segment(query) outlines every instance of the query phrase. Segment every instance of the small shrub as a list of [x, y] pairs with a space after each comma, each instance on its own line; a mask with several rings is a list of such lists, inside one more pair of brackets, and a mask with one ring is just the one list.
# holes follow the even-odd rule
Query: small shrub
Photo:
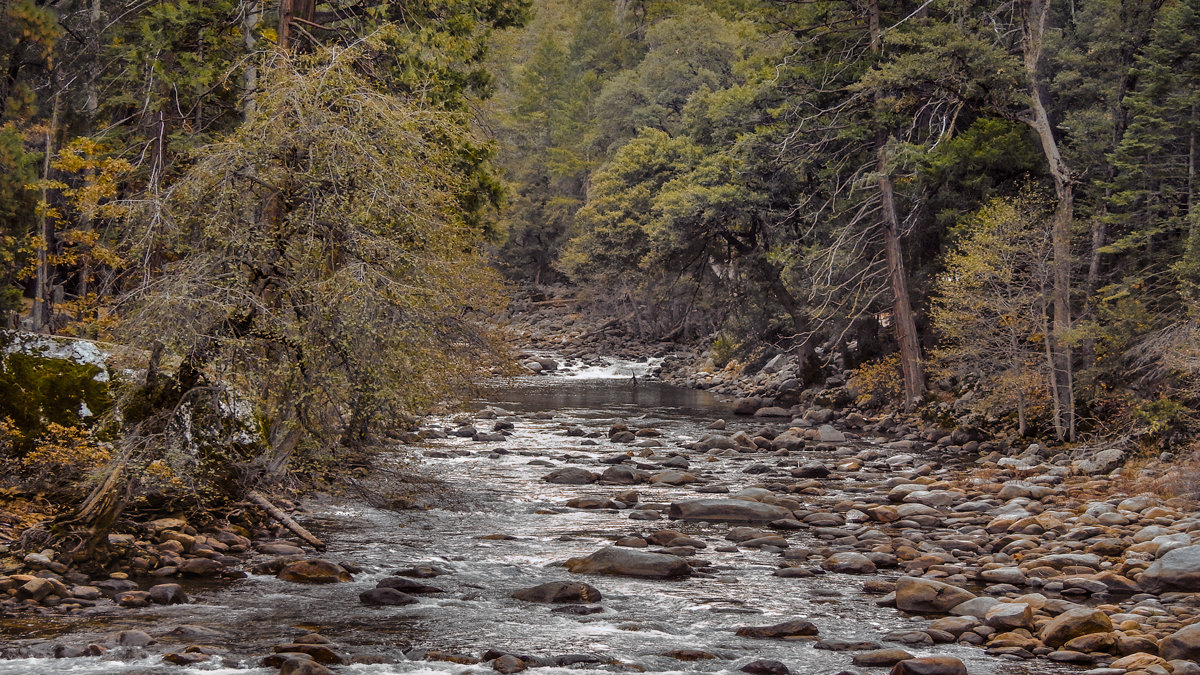
[[1162, 397], [1156, 400], [1147, 402], [1135, 407], [1132, 412], [1134, 420], [1140, 424], [1143, 445], [1157, 447], [1174, 445], [1187, 431], [1192, 426], [1193, 418], [1190, 409], [1185, 405], [1173, 399]]
[[111, 451], [108, 445], [100, 442], [86, 429], [49, 422], [44, 432], [34, 441], [34, 447], [25, 457], [22, 463], [23, 477], [31, 489], [57, 495], [82, 497], [87, 491], [86, 484], [93, 474], [111, 460]]
[[856, 397], [856, 402], [861, 405], [878, 406], [890, 401], [902, 400], [903, 392], [903, 378], [898, 354], [893, 354], [864, 363], [855, 370], [848, 384], [848, 388]]
[[713, 362], [717, 368], [724, 368], [736, 355], [741, 346], [741, 344], [733, 338], [726, 334], [722, 333], [714, 341], [711, 349]]

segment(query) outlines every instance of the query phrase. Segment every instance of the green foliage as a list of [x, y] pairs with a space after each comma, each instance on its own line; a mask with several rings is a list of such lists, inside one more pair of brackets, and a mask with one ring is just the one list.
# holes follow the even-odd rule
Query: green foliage
[[712, 344], [710, 352], [713, 363], [718, 368], [723, 368], [731, 362], [737, 355], [743, 345], [733, 337], [724, 333], [720, 333]]
[[20, 291], [17, 287], [18, 276], [28, 263], [28, 238], [35, 224], [35, 203], [32, 192], [25, 188], [36, 180], [36, 155], [26, 150], [24, 136], [14, 122], [0, 126], [0, 325], [4, 325], [10, 315], [20, 308]]
[[1156, 449], [1174, 444], [1180, 435], [1192, 429], [1195, 422], [1195, 412], [1183, 403], [1170, 398], [1163, 397], [1155, 400], [1144, 402], [1134, 407], [1132, 411], [1133, 418], [1140, 423], [1142, 435], [1141, 441], [1147, 448]]
[[169, 251], [175, 262], [131, 296], [120, 333], [142, 344], [158, 338], [183, 356], [202, 354], [206, 371], [242, 382], [263, 407], [274, 428], [303, 428], [329, 447], [371, 445], [375, 434], [409, 411], [431, 403], [474, 371], [488, 341], [472, 313], [496, 309], [495, 281], [478, 256], [478, 232], [468, 225], [456, 202], [465, 179], [457, 151], [466, 141], [456, 113], [432, 110], [383, 91], [360, 73], [371, 71], [374, 42], [357, 48], [316, 54], [297, 61], [280, 56], [263, 71], [268, 86], [258, 98], [256, 116], [228, 138], [199, 150], [191, 168], [171, 189], [163, 206], [177, 228], [152, 246]]
[[[97, 366], [74, 363], [63, 358], [48, 358], [6, 349], [0, 361], [0, 419], [7, 419], [17, 435], [11, 443], [11, 451], [19, 458], [30, 452], [53, 425], [57, 428], [80, 428], [90, 425], [113, 406], [106, 375]], [[2, 334], [7, 349], [13, 338], [11, 334]]]
[[1030, 191], [1015, 198], [994, 200], [966, 221], [957, 248], [946, 257], [946, 269], [938, 283], [932, 316], [941, 346], [932, 354], [942, 368], [961, 379], [979, 379], [985, 394], [974, 401], [991, 414], [1018, 411], [1022, 433], [1026, 428], [1030, 404], [1049, 397], [1045, 342], [1049, 327], [1052, 280], [1051, 255], [1046, 198]]
[[898, 354], [893, 354], [876, 360], [867, 362], [856, 368], [847, 385], [855, 397], [856, 404], [868, 406], [877, 406], [888, 402], [900, 400], [903, 394], [903, 381]]

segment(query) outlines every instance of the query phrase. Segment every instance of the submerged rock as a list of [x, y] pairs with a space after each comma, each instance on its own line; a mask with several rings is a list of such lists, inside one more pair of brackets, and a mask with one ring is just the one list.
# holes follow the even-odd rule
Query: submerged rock
[[814, 636], [818, 634], [818, 628], [811, 622], [804, 619], [796, 619], [776, 624], [765, 626], [745, 626], [738, 628], [735, 634], [740, 637], [759, 638], [785, 638]]
[[511, 595], [512, 598], [528, 602], [543, 603], [577, 603], [584, 604], [598, 602], [602, 597], [600, 592], [591, 585], [578, 582], [554, 581], [529, 588], [518, 590]]

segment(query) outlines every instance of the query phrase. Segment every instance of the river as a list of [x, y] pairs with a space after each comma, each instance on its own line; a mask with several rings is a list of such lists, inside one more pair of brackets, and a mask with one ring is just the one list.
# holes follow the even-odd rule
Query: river
[[[360, 674], [488, 672], [488, 666], [406, 659], [407, 650], [424, 649], [477, 657], [489, 649], [549, 658], [572, 654], [585, 664], [535, 669], [544, 674], [609, 672], [732, 673], [757, 658], [781, 661], [795, 673], [887, 672], [851, 666], [851, 653], [814, 649], [814, 641], [735, 638], [736, 628], [806, 617], [818, 626], [820, 638], [878, 641], [889, 631], [923, 628], [929, 621], [873, 604], [878, 597], [860, 591], [866, 577], [829, 573], [801, 579], [772, 576], [783, 559], [778, 551], [742, 548], [721, 553], [730, 524], [630, 520], [629, 510], [565, 508], [566, 500], [583, 495], [610, 496], [631, 486], [557, 485], [540, 480], [553, 467], [577, 466], [598, 472], [605, 467], [596, 460], [628, 447], [611, 445], [605, 433], [616, 421], [659, 432], [663, 447], [636, 461], [657, 466], [673, 451], [683, 453], [706, 488], [736, 490], [764, 483], [764, 476], [743, 471], [754, 463], [786, 468], [818, 455], [812, 452], [707, 455], [681, 450], [682, 444], [702, 438], [712, 420], [729, 420], [727, 432], [762, 428], [762, 420], [734, 419], [727, 403], [703, 392], [667, 387], [644, 378], [650, 364], [619, 364], [503, 381], [487, 390], [476, 407], [492, 406], [515, 427], [503, 444], [452, 437], [424, 443], [420, 471], [443, 485], [429, 509], [392, 511], [373, 507], [351, 495], [313, 498], [302, 521], [330, 544], [321, 557], [361, 567], [352, 582], [320, 586], [301, 585], [258, 574], [239, 581], [189, 583], [192, 604], [129, 610], [104, 604], [80, 616], [0, 620], [5, 643], [0, 673], [275, 673], [257, 665], [272, 646], [317, 631], [351, 662], [334, 670]], [[695, 557], [706, 561], [705, 574], [678, 581], [571, 575], [560, 564], [568, 558], [590, 554], [624, 536], [648, 533], [670, 527], [707, 542]], [[396, 569], [421, 564], [433, 565], [446, 573], [424, 581], [445, 591], [404, 607], [363, 607], [356, 597]], [[521, 602], [508, 597], [518, 589], [553, 580], [587, 581], [603, 593], [598, 614], [582, 615], [553, 612], [555, 606]], [[965, 661], [972, 675], [1073, 672], [1049, 662], [1014, 662], [986, 656], [982, 649], [956, 645], [904, 647], [915, 655], [954, 655]], [[101, 657], [52, 659], [53, 645], [103, 643], [120, 630], [144, 630], [159, 641], [145, 648], [114, 647]], [[871, 475], [832, 481], [815, 500], [824, 505], [871, 490]], [[198, 643], [215, 645], [210, 661], [187, 667], [163, 665], [162, 654]], [[637, 486], [642, 505], [698, 497], [695, 486]], [[827, 545], [806, 530], [786, 533], [791, 547], [818, 549]], [[197, 625], [220, 631], [201, 639], [168, 636], [178, 625]], [[666, 654], [681, 649], [702, 651], [716, 658], [685, 662]], [[884, 439], [856, 439], [846, 444], [854, 451]], [[898, 570], [883, 570], [875, 578], [899, 577]], [[462, 420], [445, 419], [439, 424], [451, 430]]]

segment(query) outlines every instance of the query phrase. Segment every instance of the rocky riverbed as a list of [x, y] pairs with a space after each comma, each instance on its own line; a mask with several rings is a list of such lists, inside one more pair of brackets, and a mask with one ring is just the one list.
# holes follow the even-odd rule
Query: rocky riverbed
[[701, 393], [632, 378], [655, 364], [607, 363], [545, 377], [518, 378], [489, 393], [475, 414], [436, 421], [416, 446], [427, 474], [445, 488], [412, 510], [394, 511], [350, 498], [314, 498], [302, 520], [330, 544], [319, 554], [284, 538], [252, 541], [164, 522], [123, 542], [156, 559], [111, 579], [79, 579], [50, 559], [28, 558], [25, 572], [1, 578], [0, 630], [5, 637], [0, 673], [66, 672], [425, 673], [507, 672], [918, 673], [1198, 673], [1200, 548], [1191, 542], [1200, 520], [1183, 502], [1112, 492], [1112, 482], [1085, 474], [1070, 458], [1032, 451], [999, 460], [982, 444], [864, 419], [826, 423], [800, 416], [735, 416], [732, 404]]

